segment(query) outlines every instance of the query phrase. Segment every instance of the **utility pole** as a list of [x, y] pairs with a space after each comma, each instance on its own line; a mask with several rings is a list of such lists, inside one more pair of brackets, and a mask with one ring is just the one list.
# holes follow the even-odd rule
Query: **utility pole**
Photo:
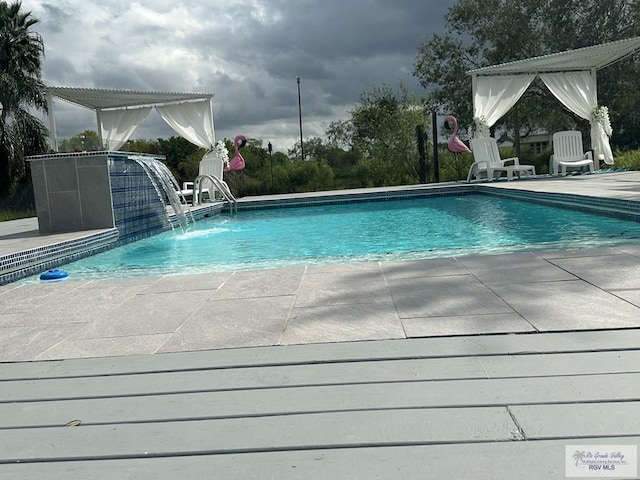
[[300, 82], [300, 77], [296, 76], [297, 83], [298, 101], [299, 118], [300, 140], [301, 156], [302, 160], [304, 160], [303, 137], [302, 124], [301, 105]]
[[271, 186], [273, 190], [274, 177], [273, 176], [273, 166], [272, 161], [273, 163], [272, 157], [273, 147], [271, 142], [269, 140], [268, 145], [268, 151], [270, 159], [271, 182]]

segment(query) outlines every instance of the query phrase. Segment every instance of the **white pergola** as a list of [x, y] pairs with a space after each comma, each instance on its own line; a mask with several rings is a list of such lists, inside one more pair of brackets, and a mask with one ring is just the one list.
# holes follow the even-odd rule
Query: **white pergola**
[[591, 139], [596, 159], [602, 159], [608, 164], [613, 164], [613, 156], [605, 126], [608, 121], [608, 115], [601, 110], [599, 115], [593, 115], [598, 105], [596, 71], [634, 54], [640, 47], [640, 36], [628, 39], [517, 61], [472, 70], [466, 73], [472, 76], [472, 86], [474, 118], [477, 127], [478, 135], [488, 136], [488, 129], [493, 125], [518, 101], [535, 78], [539, 76], [551, 92], [565, 107], [591, 123]]
[[60, 87], [46, 87], [49, 108], [49, 117], [52, 148], [58, 152], [57, 138], [54, 111], [54, 98], [62, 99], [72, 104], [94, 110], [96, 114], [98, 136], [106, 150], [116, 150], [126, 143], [139, 124], [141, 124], [154, 107], [161, 117], [181, 136], [193, 143], [208, 150], [215, 146], [215, 137], [212, 102], [213, 94], [193, 93], [158, 92], [107, 89]]

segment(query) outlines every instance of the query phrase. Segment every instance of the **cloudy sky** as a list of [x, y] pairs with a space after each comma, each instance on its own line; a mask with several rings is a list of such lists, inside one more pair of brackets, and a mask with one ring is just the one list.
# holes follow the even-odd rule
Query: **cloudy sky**
[[[232, 138], [238, 133], [272, 142], [277, 150], [285, 151], [299, 140], [297, 76], [301, 77], [301, 95], [304, 137], [322, 136], [331, 121], [348, 118], [348, 113], [362, 93], [385, 83], [395, 88], [403, 81], [409, 88], [420, 91], [412, 72], [418, 45], [431, 34], [442, 31], [445, 13], [454, 0], [103, 0], [22, 0], [23, 10], [31, 12], [40, 22], [34, 28], [45, 42], [44, 79], [48, 85], [159, 91], [214, 93], [214, 112], [217, 139]], [[55, 103], [58, 137], [66, 138], [86, 129], [95, 129], [95, 114], [60, 100]], [[154, 111], [136, 131], [132, 138], [157, 139], [175, 135]]]

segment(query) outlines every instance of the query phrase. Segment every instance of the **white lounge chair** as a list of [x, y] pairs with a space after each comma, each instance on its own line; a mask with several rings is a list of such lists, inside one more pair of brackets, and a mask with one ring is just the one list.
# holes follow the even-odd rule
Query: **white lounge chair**
[[589, 151], [585, 153], [583, 149], [582, 133], [578, 131], [561, 131], [553, 134], [553, 153], [550, 158], [550, 163], [549, 170], [551, 174], [556, 175], [559, 173], [566, 174], [568, 168], [577, 169], [581, 169], [588, 166], [590, 172], [594, 172], [594, 163], [592, 153]]
[[[486, 178], [490, 180], [500, 177], [505, 172], [508, 180], [512, 180], [514, 172], [519, 178], [521, 174], [528, 175], [536, 175], [535, 166], [531, 165], [520, 165], [518, 156], [505, 159], [501, 159], [497, 144], [496, 139], [492, 137], [479, 137], [471, 140], [471, 147], [474, 157], [474, 162], [471, 166], [468, 174], [467, 181], [471, 181], [472, 177], [477, 179], [482, 178]], [[512, 165], [505, 165], [508, 163], [512, 163]]]
[[[216, 156], [215, 151], [212, 150], [202, 158], [199, 164], [199, 171], [198, 175], [210, 175], [215, 177], [222, 181], [223, 177], [223, 170], [224, 166], [222, 161]], [[215, 198], [216, 187], [209, 181], [207, 181], [207, 188], [202, 188], [202, 197], [208, 198], [210, 199]], [[186, 197], [190, 197], [194, 194], [193, 190], [194, 182], [183, 182], [181, 193]]]

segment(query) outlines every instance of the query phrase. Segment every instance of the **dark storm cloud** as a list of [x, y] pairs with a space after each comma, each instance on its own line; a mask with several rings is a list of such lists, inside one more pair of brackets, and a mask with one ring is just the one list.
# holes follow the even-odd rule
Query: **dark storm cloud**
[[44, 3], [42, 7], [45, 14], [39, 17], [40, 25], [45, 25], [45, 32], [49, 32], [60, 33], [66, 25], [70, 24], [73, 18], [71, 13], [66, 12], [64, 9], [50, 3]]
[[[230, 13], [233, 20], [229, 27], [227, 55], [235, 60], [258, 68], [267, 73], [268, 78], [261, 78], [263, 84], [277, 85], [290, 92], [294, 85], [296, 74], [302, 78], [306, 113], [313, 115], [327, 114], [327, 104], [337, 106], [355, 103], [363, 92], [383, 83], [397, 87], [401, 81], [410, 87], [417, 87], [417, 83], [411, 74], [413, 61], [419, 44], [429, 35], [442, 29], [444, 13], [451, 4], [451, 0], [434, 2], [404, 1], [399, 2], [369, 1], [324, 2], [315, 1], [289, 2], [279, 0], [271, 2], [267, 14], [274, 17], [261, 23], [244, 8], [238, 8]], [[191, 45], [216, 44], [220, 31], [190, 39]], [[296, 113], [291, 96], [280, 92], [281, 100], [289, 102], [290, 109], [271, 109], [272, 114], [280, 113], [289, 116]], [[247, 94], [244, 98], [252, 99], [251, 104], [255, 105], [254, 96]], [[235, 115], [227, 118], [234, 123], [238, 120]]]
[[[421, 92], [411, 72], [418, 46], [427, 37], [443, 28], [444, 15], [455, 0], [416, 1], [360, 0], [327, 1], [311, 0], [192, 0], [187, 3], [165, 0], [139, 0], [133, 3], [125, 0], [62, 0], [55, 2], [24, 0], [22, 4], [39, 18], [47, 52], [44, 76], [46, 82], [57, 85], [150, 90], [213, 92], [217, 135], [231, 137], [238, 131], [269, 136], [279, 147], [290, 146], [298, 137], [297, 117], [298, 113], [296, 75], [301, 77], [301, 94], [306, 136], [322, 136], [329, 122], [341, 119], [359, 99], [361, 94], [385, 83], [395, 88], [402, 82], [409, 88]], [[159, 118], [151, 117], [135, 132], [134, 137], [155, 138], [167, 132]], [[61, 118], [58, 129], [68, 135], [76, 133], [69, 132]], [[76, 120], [69, 120], [69, 127], [76, 128]]]
[[389, 2], [389, 0], [309, 1], [272, 0], [268, 9], [275, 18], [259, 21], [245, 8], [237, 7], [230, 16], [234, 19], [227, 30], [235, 32], [228, 40], [235, 43], [236, 47], [250, 49], [242, 53], [257, 53], [263, 56], [278, 52], [289, 53], [297, 51], [319, 59], [330, 60], [342, 57], [364, 57], [402, 52], [413, 53], [424, 36], [442, 28], [444, 13], [451, 4], [451, 0]]

